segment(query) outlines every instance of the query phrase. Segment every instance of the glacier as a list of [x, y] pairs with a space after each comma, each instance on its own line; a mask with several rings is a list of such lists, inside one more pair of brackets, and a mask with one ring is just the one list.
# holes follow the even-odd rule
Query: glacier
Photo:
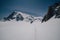
[[37, 20], [32, 23], [32, 24], [28, 22], [24, 21], [13, 21], [15, 20], [3, 22], [0, 21], [0, 40], [60, 40], [60, 19], [56, 18], [55, 20], [55, 18], [51, 18], [49, 21], [41, 23], [42, 22], [38, 21]]

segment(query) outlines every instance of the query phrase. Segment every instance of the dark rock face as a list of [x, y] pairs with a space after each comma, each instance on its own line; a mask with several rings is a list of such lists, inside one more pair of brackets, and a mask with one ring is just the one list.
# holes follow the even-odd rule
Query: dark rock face
[[14, 17], [13, 17], [16, 13], [17, 12], [12, 12], [12, 14], [11, 14], [6, 18], [10, 19], [14, 19]]
[[[23, 21], [24, 18], [23, 17], [21, 14], [16, 15], [17, 13], [16, 12], [11, 12], [13, 13], [8, 16], [9, 17], [4, 17], [4, 20], [7, 21], [8, 20], [9, 21], [15, 19], [17, 20], [15, 21], [19, 21], [19, 20]], [[16, 16], [16, 17], [13, 16], [17, 15]]]
[[19, 21], [19, 20], [23, 21], [24, 18], [23, 18], [21, 14], [19, 14], [16, 16], [16, 20]]
[[56, 9], [59, 9], [56, 11], [56, 15], [55, 18], [60, 18], [60, 7]]
[[43, 17], [42, 22], [44, 22], [45, 20], [45, 22], [49, 20], [49, 19], [55, 15], [55, 18], [60, 18], [59, 14], [60, 16], [60, 3], [56, 3], [51, 6], [49, 6], [48, 13]]
[[5, 22], [6, 20], [10, 21], [11, 18], [12, 20], [16, 18], [12, 17], [16, 14], [16, 12], [12, 12], [8, 17], [4, 17]]

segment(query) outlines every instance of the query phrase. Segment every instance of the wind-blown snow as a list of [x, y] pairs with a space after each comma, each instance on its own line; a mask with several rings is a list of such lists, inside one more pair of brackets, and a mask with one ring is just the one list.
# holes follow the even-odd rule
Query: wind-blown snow
[[15, 21], [12, 21], [0, 22], [0, 40], [60, 40], [60, 19], [56, 19], [58, 18], [54, 19], [50, 19], [49, 21], [42, 23], [39, 21], [34, 21], [31, 25], [31, 23], [23, 21], [17, 21], [19, 22]]

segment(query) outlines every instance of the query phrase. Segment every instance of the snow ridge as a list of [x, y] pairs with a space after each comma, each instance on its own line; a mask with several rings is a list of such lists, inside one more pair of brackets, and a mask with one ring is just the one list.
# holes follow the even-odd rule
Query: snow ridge
[[27, 14], [23, 12], [13, 11], [15, 12], [13, 12], [8, 16], [3, 18], [2, 20], [6, 22], [7, 21], [24, 21], [32, 23], [35, 21], [37, 21], [37, 20], [41, 22], [42, 21], [42, 17], [37, 17]]

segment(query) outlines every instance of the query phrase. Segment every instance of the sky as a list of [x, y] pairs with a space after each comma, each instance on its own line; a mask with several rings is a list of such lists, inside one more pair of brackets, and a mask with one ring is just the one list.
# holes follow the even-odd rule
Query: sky
[[46, 14], [49, 6], [59, 1], [60, 0], [0, 0], [0, 18], [7, 16], [10, 14], [11, 14], [12, 11], [15, 10], [27, 12], [30, 12], [27, 14], [30, 14], [36, 16], [44, 16], [44, 14]]

